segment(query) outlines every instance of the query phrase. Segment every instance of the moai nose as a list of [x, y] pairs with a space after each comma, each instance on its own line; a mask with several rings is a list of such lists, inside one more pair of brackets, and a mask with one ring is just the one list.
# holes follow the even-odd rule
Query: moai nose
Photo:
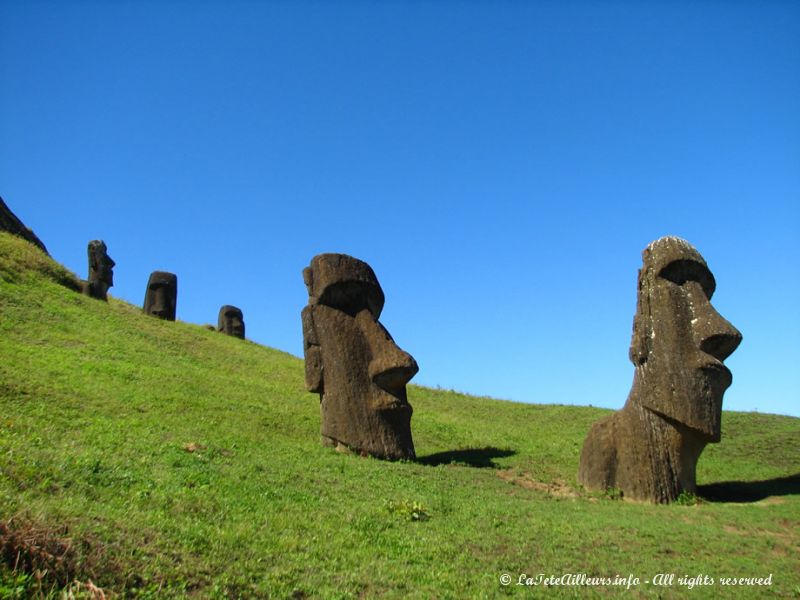
[[742, 340], [742, 334], [730, 323], [719, 314], [710, 303], [706, 302], [700, 310], [695, 309], [695, 318], [692, 325], [695, 338], [701, 350], [722, 362], [734, 352]]
[[367, 309], [359, 313], [356, 318], [364, 334], [370, 349], [372, 357], [368, 369], [369, 375], [373, 382], [381, 388], [390, 392], [402, 389], [414, 375], [418, 372], [419, 368], [414, 358], [408, 353], [398, 347], [386, 329], [378, 322]]
[[413, 377], [419, 370], [416, 361], [407, 353], [400, 351], [404, 356], [401, 361], [405, 364], [383, 368], [376, 363], [376, 361], [372, 361], [369, 368], [372, 380], [379, 387], [387, 391], [392, 392], [402, 389]]

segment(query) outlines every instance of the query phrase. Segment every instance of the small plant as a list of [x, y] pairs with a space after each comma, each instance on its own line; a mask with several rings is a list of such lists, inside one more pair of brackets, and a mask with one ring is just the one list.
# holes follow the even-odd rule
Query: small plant
[[106, 600], [107, 597], [104, 590], [94, 585], [90, 579], [85, 583], [75, 580], [69, 585], [67, 589], [62, 592], [61, 597], [64, 600]]
[[385, 503], [387, 511], [391, 514], [399, 516], [411, 521], [424, 521], [430, 519], [430, 515], [425, 507], [420, 503], [416, 501], [405, 500], [397, 502], [398, 501], [390, 500]]
[[700, 499], [693, 493], [684, 490], [680, 494], [676, 499], [674, 503], [677, 505], [686, 506], [692, 506], [696, 505], [700, 503]]
[[614, 487], [610, 487], [612, 488], [607, 488], [604, 492], [605, 497], [610, 500], [621, 500], [623, 497], [623, 493], [621, 489]]
[[24, 598], [28, 596], [29, 592], [29, 585], [32, 581], [31, 575], [24, 573], [19, 573], [15, 571], [10, 573], [0, 575], [0, 598]]

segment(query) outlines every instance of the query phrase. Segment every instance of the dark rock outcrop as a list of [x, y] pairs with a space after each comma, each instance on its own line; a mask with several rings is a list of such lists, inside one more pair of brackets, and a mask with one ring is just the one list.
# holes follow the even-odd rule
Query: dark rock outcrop
[[37, 246], [49, 256], [49, 254], [45, 246], [32, 230], [25, 226], [15, 214], [11, 210], [0, 197], [0, 231], [5, 231], [23, 238]]

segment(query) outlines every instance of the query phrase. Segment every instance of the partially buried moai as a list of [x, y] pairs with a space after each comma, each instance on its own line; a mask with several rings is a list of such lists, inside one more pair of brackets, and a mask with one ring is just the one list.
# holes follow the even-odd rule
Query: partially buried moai
[[108, 256], [106, 244], [101, 240], [93, 240], [88, 243], [88, 280], [84, 282], [83, 289], [84, 294], [91, 297], [107, 301], [107, 293], [109, 288], [113, 286], [113, 269], [115, 262]]
[[684, 491], [694, 493], [696, 489], [696, 463], [706, 444], [720, 442], [722, 398], [732, 381], [731, 372], [722, 363], [740, 344], [742, 335], [715, 310], [710, 301], [715, 289], [715, 280], [699, 252], [686, 241], [675, 237], [664, 237], [651, 243], [643, 252], [643, 266], [639, 272], [637, 310], [634, 319], [630, 358], [635, 366], [633, 385], [623, 409], [595, 423], [587, 436], [581, 453], [578, 479], [586, 488], [597, 490], [617, 488], [625, 498], [660, 503], [672, 502]]
[[220, 309], [218, 317], [218, 326], [217, 331], [224, 333], [227, 335], [244, 339], [245, 335], [245, 326], [241, 309], [230, 305], [223, 305]]
[[176, 317], [177, 289], [177, 276], [171, 273], [159, 271], [156, 271], [151, 274], [148, 282], [144, 304], [144, 313], [166, 320], [175, 321]]
[[302, 312], [306, 385], [308, 391], [320, 393], [321, 435], [323, 444], [385, 459], [414, 459], [415, 455], [410, 424], [413, 409], [407, 401], [406, 384], [418, 371], [417, 363], [411, 355], [399, 348], [378, 320], [384, 304], [384, 294], [372, 269], [364, 262], [344, 254], [322, 254], [315, 257], [303, 273], [309, 296], [309, 302]]

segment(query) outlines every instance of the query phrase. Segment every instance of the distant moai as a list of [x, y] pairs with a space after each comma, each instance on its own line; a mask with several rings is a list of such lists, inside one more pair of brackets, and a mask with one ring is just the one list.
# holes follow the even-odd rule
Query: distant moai
[[306, 388], [320, 394], [321, 436], [324, 445], [385, 459], [414, 459], [415, 454], [410, 425], [412, 409], [407, 399], [406, 384], [418, 371], [418, 365], [411, 355], [399, 348], [378, 320], [384, 304], [384, 294], [372, 269], [364, 262], [344, 254], [322, 254], [314, 257], [303, 273], [309, 296], [308, 304], [302, 311]]
[[93, 240], [88, 243], [88, 258], [89, 268], [87, 281], [83, 282], [83, 293], [91, 297], [107, 301], [107, 293], [109, 288], [113, 286], [113, 269], [115, 262], [108, 256], [106, 244], [101, 240]]
[[32, 230], [24, 225], [21, 220], [17, 217], [0, 197], [0, 231], [5, 231], [22, 238], [37, 246], [49, 256], [49, 254], [45, 246]]
[[660, 503], [673, 502], [683, 491], [696, 493], [696, 463], [705, 445], [720, 442], [723, 393], [732, 383], [732, 374], [722, 363], [740, 344], [742, 335], [714, 309], [710, 302], [716, 283], [704, 259], [694, 247], [681, 238], [665, 237], [652, 242], [643, 252], [643, 264], [638, 276], [638, 300], [629, 355], [635, 367], [632, 389], [623, 409], [593, 424], [581, 451], [578, 481], [590, 490], [619, 489], [625, 498]]
[[220, 308], [218, 319], [218, 324], [217, 331], [224, 333], [231, 336], [245, 339], [245, 326], [241, 309], [230, 305], [225, 305]]
[[177, 291], [177, 276], [171, 273], [159, 271], [155, 271], [150, 276], [145, 297], [143, 310], [146, 314], [155, 316], [164, 320], [175, 321], [176, 317]]

